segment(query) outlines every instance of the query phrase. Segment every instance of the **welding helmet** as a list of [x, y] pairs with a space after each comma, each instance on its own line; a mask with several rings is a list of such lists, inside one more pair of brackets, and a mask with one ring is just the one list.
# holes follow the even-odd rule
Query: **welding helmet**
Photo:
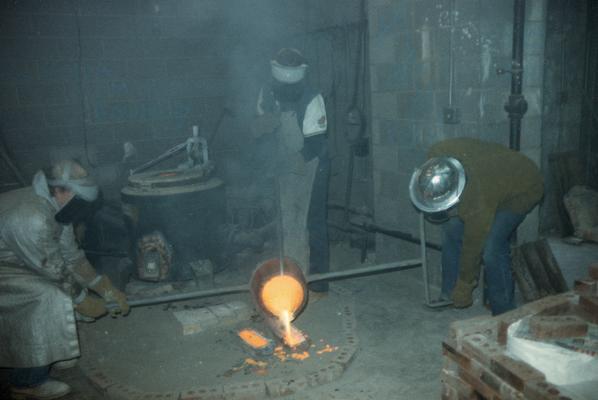
[[73, 193], [73, 197], [56, 213], [55, 218], [58, 223], [67, 224], [83, 220], [95, 209], [95, 203], [98, 198], [99, 192], [98, 187], [82, 166], [73, 160], [64, 160], [58, 162], [52, 167], [51, 174], [51, 179], [47, 180], [48, 186], [63, 188]]
[[271, 61], [271, 74], [275, 81], [285, 84], [294, 84], [303, 80], [305, 76], [308, 66], [304, 57], [299, 50], [292, 48], [282, 48]]
[[459, 160], [451, 157], [438, 157], [429, 159], [420, 168], [416, 169], [412, 175], [409, 186], [409, 191], [411, 200], [418, 209], [426, 213], [439, 213], [447, 210], [454, 206], [458, 201], [464, 189], [466, 181], [466, 177], [464, 169]]

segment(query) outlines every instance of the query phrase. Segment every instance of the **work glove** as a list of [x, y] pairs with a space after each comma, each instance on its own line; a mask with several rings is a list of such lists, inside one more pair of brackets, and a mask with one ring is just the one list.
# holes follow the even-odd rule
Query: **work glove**
[[89, 288], [101, 296], [106, 303], [115, 303], [119, 306], [110, 310], [111, 316], [122, 315], [127, 315], [130, 310], [125, 294], [114, 286], [108, 277], [102, 275], [98, 282]]
[[473, 303], [472, 293], [475, 286], [475, 284], [469, 283], [459, 280], [458, 280], [452, 293], [452, 298], [453, 304], [455, 308], [466, 308], [472, 305]]
[[89, 318], [96, 319], [106, 314], [107, 310], [103, 299], [91, 295], [87, 293], [87, 289], [80, 295], [85, 297], [81, 300], [75, 304], [75, 311], [84, 316]]
[[279, 113], [267, 112], [262, 115], [256, 116], [253, 120], [250, 125], [250, 129], [252, 134], [254, 138], [258, 138], [266, 134], [274, 132], [280, 125], [281, 122]]

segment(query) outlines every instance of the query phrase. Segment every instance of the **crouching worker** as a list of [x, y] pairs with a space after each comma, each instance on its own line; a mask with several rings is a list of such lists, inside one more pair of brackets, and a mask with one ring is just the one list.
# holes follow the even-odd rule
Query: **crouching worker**
[[411, 200], [417, 208], [429, 215], [438, 216], [444, 213], [442, 256], [442, 294], [444, 298], [451, 298], [455, 307], [460, 308], [468, 307], [473, 303], [472, 292], [479, 278], [481, 261], [485, 266], [485, 281], [488, 298], [493, 315], [501, 314], [514, 308], [514, 285], [511, 268], [510, 239], [528, 212], [539, 203], [543, 195], [543, 183], [541, 173], [533, 161], [524, 155], [498, 144], [467, 138], [456, 138], [437, 143], [429, 150], [429, 160], [413, 173], [410, 185]]
[[53, 363], [74, 359], [80, 355], [75, 317], [91, 320], [107, 313], [106, 302], [117, 303], [119, 307], [112, 312], [126, 315], [129, 310], [125, 294], [115, 288], [107, 277], [98, 275], [76, 243], [72, 224], [88, 214], [98, 196], [98, 188], [81, 165], [72, 160], [57, 162], [48, 174], [40, 170], [35, 174], [32, 186], [0, 194], [0, 367], [9, 368], [12, 398], [51, 399], [62, 397], [70, 392], [70, 387], [65, 383], [49, 378], [50, 369]]

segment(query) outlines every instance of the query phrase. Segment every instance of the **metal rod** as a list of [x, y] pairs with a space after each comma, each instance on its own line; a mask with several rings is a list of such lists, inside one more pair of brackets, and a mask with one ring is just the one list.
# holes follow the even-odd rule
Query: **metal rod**
[[167, 159], [181, 151], [185, 149], [187, 145], [187, 141], [179, 144], [173, 147], [157, 157], [130, 171], [131, 175], [142, 172], [163, 161]]
[[[420, 244], [420, 238], [415, 237], [408, 233], [384, 227], [378, 225], [373, 223], [367, 222], [363, 222], [359, 223], [355, 222], [351, 222], [352, 225], [358, 227], [367, 231], [379, 233], [383, 234], [416, 244]], [[439, 251], [443, 251], [441, 245], [432, 242], [424, 241], [424, 245], [429, 248]]]
[[421, 257], [422, 271], [422, 278], [424, 285], [424, 293], [426, 305], [431, 303], [429, 285], [429, 275], [427, 265], [427, 257], [425, 235], [425, 222], [424, 218], [423, 213], [419, 213], [420, 246]]
[[[249, 284], [245, 284], [235, 286], [220, 288], [165, 295], [148, 298], [131, 298], [127, 300], [130, 307], [134, 307], [189, 300], [199, 298], [218, 296], [246, 292], [250, 290]], [[363, 275], [368, 275], [395, 270], [402, 270], [414, 268], [421, 265], [421, 259], [410, 259], [404, 261], [388, 263], [365, 267], [353, 268], [346, 270], [311, 275], [306, 277], [306, 281], [309, 283], [317, 281], [341, 279], [351, 277]], [[110, 303], [105, 306], [109, 309], [113, 309], [117, 307], [115, 303]]]

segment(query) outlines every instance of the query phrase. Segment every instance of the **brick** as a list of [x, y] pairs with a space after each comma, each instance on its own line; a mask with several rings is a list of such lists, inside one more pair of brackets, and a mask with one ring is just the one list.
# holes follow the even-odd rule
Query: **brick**
[[245, 400], [264, 399], [267, 395], [265, 382], [261, 381], [253, 381], [249, 382], [234, 384], [223, 385], [223, 393], [225, 399]]
[[583, 295], [581, 295], [579, 299], [579, 303], [582, 308], [591, 314], [597, 317], [598, 313], [598, 297]]
[[570, 315], [566, 315], [564, 316], [535, 316], [530, 318], [529, 325], [531, 335], [536, 339], [549, 339], [573, 337], [586, 335], [588, 330], [588, 324], [578, 317]]
[[583, 295], [598, 296], [598, 281], [587, 279], [583, 280], [575, 280], [573, 288], [576, 293]]
[[463, 339], [462, 344], [463, 352], [484, 364], [489, 366], [493, 358], [503, 353], [503, 349], [497, 344], [493, 342], [483, 335], [475, 334], [476, 335], [467, 336]]
[[593, 263], [588, 267], [588, 271], [589, 277], [595, 280], [598, 280], [598, 263]]
[[475, 390], [478, 393], [485, 399], [490, 399], [499, 398], [498, 392], [491, 387], [485, 382], [481, 380], [481, 377], [484, 376], [486, 370], [481, 364], [477, 363], [471, 363], [469, 368], [460, 368], [458, 372], [459, 377], [468, 384], [472, 386]]
[[266, 387], [266, 391], [269, 397], [277, 397], [289, 395], [295, 393], [295, 388], [290, 385], [290, 381], [287, 379], [272, 379], [265, 382]]
[[453, 322], [450, 326], [449, 334], [449, 338], [457, 341], [458, 342], [467, 335], [476, 334], [483, 334], [491, 339], [496, 338], [497, 332], [498, 320], [489, 316], [481, 316], [465, 320]]
[[475, 398], [475, 392], [472, 386], [460, 378], [456, 372], [443, 369], [441, 372], [441, 381], [444, 386], [451, 389], [450, 392], [455, 392], [450, 395], [454, 397], [446, 397], [449, 398], [464, 398], [468, 399], [471, 398]]
[[528, 382], [523, 392], [525, 396], [526, 400], [571, 400], [571, 398], [566, 396], [562, 396], [560, 390], [556, 386], [552, 385], [547, 382], [543, 381], [537, 382]]
[[110, 379], [100, 370], [96, 368], [85, 369], [85, 375], [91, 384], [93, 386], [102, 393], [106, 393], [109, 387], [115, 385], [115, 382]]
[[343, 374], [344, 370], [343, 366], [339, 364], [335, 363], [329, 363], [329, 364], [308, 375], [306, 377], [310, 386], [312, 387], [332, 382], [337, 379]]
[[191, 388], [180, 393], [180, 400], [221, 400], [225, 399], [224, 395], [223, 388], [219, 386], [214, 387], [205, 387]]
[[471, 362], [469, 358], [462, 354], [457, 348], [457, 344], [454, 340], [446, 339], [442, 344], [443, 352], [443, 356], [447, 357], [463, 368], [468, 368]]
[[490, 370], [497, 375], [507, 383], [519, 391], [523, 390], [526, 382], [537, 381], [541, 381], [545, 379], [545, 375], [522, 361], [515, 360], [505, 355], [500, 355], [492, 360]]
[[173, 313], [175, 317], [181, 325], [183, 335], [187, 335], [201, 332], [208, 328], [220, 324], [218, 319], [207, 307], [194, 310], [187, 310], [177, 311]]
[[335, 357], [331, 361], [339, 364], [345, 369], [347, 368], [349, 363], [351, 362], [355, 355], [357, 351], [357, 346], [351, 345], [342, 345], [337, 351]]

